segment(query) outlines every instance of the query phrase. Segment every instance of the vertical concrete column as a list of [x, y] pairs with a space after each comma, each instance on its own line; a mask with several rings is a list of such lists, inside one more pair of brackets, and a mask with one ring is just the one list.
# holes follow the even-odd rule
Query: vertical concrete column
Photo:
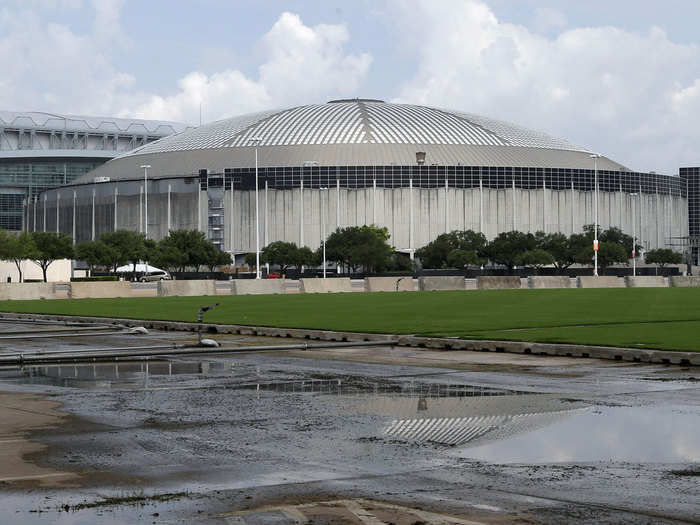
[[56, 206], [56, 233], [59, 234], [60, 232], [59, 224], [60, 222], [60, 216], [59, 212], [60, 206], [60, 193], [57, 189]]
[[46, 194], [45, 194], [44, 193], [43, 206], [43, 232], [46, 232], [46, 227], [47, 226], [46, 217], [47, 196]]
[[36, 212], [38, 196], [34, 196], [33, 205], [33, 227], [32, 231], [37, 231], [36, 224]]
[[571, 234], [575, 233], [575, 201], [574, 184], [573, 177], [572, 175], [571, 184]]
[[623, 190], [622, 183], [620, 183], [618, 199], [619, 216], [619, 226], [620, 230], [624, 231], [623, 220]]
[[91, 239], [94, 243], [95, 239], [95, 206], [96, 190], [93, 186], [92, 193], [92, 211], [91, 232]]
[[448, 204], [448, 180], [445, 176], [444, 187], [444, 211], [445, 229], [445, 233], [449, 233]]
[[414, 257], [413, 250], [413, 237], [414, 235], [413, 228], [413, 180], [411, 177], [409, 180], [409, 254], [411, 259], [415, 258]]
[[373, 205], [372, 203], [373, 211], [373, 219], [372, 224], [376, 225], [376, 219], [377, 197], [376, 176], [373, 180]]
[[231, 182], [230, 195], [230, 208], [229, 212], [230, 216], [229, 235], [229, 239], [231, 255], [234, 260], [233, 262], [235, 267], [234, 236], [234, 195], [233, 182]]
[[[265, 182], [264, 193], [264, 246], [267, 246], [269, 243], [269, 226], [268, 228], [269, 223], [268, 202], [268, 181], [266, 178]], [[267, 264], [268, 269], [269, 271], [269, 264]]]
[[543, 193], [543, 227], [542, 231], [546, 233], [547, 231], [547, 203], [546, 182], [543, 174], [543, 187], [542, 185]]
[[512, 231], [516, 231], [516, 207], [515, 186], [515, 181], [513, 176], [512, 181]]
[[299, 247], [304, 246], [304, 214], [303, 191], [304, 188], [303, 183], [303, 175], [300, 181], [300, 232], [299, 236], [300, 240]]
[[143, 185], [139, 185], [139, 232], [142, 233], [143, 231], [143, 189], [144, 191]]
[[117, 184], [115, 184], [114, 197], [114, 230], [115, 232], [118, 228], [118, 188]]
[[336, 205], [336, 228], [340, 228], [341, 224], [340, 223], [340, 185], [339, 178], [337, 178], [336, 181], [336, 196], [337, 200]]
[[77, 197], [77, 193], [74, 189], [73, 194], [73, 206], [72, 225], [72, 229], [73, 243], [75, 246], [76, 242], [76, 209]]
[[172, 185], [168, 183], [167, 200], [167, 231], [165, 236], [167, 236], [169, 233], [171, 229], [171, 195]]
[[483, 215], [483, 181], [480, 175], [479, 184], [479, 232], [484, 234]]
[[660, 239], [660, 223], [659, 225], [660, 217], [660, 206], [658, 188], [658, 184], [656, 187], [655, 199], [656, 231], [656, 248], [661, 248]]
[[644, 234], [643, 233], [643, 224], [644, 226], [643, 217], [643, 206], [644, 202], [641, 183], [638, 188], [639, 198], [639, 215], [640, 219], [639, 224], [639, 243], [644, 249], [643, 238]]

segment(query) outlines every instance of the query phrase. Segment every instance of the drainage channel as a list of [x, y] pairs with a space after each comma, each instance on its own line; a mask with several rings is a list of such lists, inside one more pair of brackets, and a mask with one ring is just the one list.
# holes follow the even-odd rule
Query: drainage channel
[[142, 347], [98, 349], [75, 351], [61, 351], [38, 353], [18, 353], [6, 355], [0, 355], [0, 365], [22, 365], [39, 363], [50, 364], [85, 362], [91, 362], [105, 360], [117, 360], [121, 358], [142, 359], [156, 358], [171, 355], [223, 354], [274, 351], [324, 349], [333, 348], [366, 347], [379, 346], [391, 346], [397, 344], [399, 340], [390, 340], [379, 342], [352, 342], [318, 343], [312, 344], [304, 343], [281, 345], [264, 345], [241, 347], [189, 347], [170, 345], [162, 345], [147, 347]]

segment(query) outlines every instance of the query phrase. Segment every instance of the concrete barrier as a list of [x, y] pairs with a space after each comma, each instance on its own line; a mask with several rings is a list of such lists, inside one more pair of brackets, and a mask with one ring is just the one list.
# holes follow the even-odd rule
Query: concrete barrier
[[667, 287], [666, 279], [662, 276], [625, 276], [625, 283], [626, 287], [630, 288], [637, 287]]
[[158, 296], [211, 296], [216, 295], [216, 280], [171, 280], [167, 281], [158, 281]]
[[42, 283], [0, 283], [0, 300], [24, 300], [47, 299], [56, 299], [56, 287], [55, 283]]
[[620, 288], [625, 287], [624, 279], [613, 276], [579, 276], [577, 282], [577, 288]]
[[694, 276], [670, 276], [669, 279], [669, 285], [672, 287], [700, 287], [700, 277]]
[[465, 280], [463, 276], [428, 276], [419, 278], [419, 286], [421, 291], [459, 290], [465, 290]]
[[530, 276], [528, 279], [528, 287], [531, 289], [540, 289], [563, 288], [571, 288], [571, 279], [567, 276]]
[[284, 279], [235, 279], [231, 281], [232, 294], [237, 295], [277, 294], [284, 294], [286, 291]]
[[521, 289], [521, 281], [519, 276], [479, 276], [477, 279], [477, 289], [488, 290], [513, 289]]
[[352, 292], [351, 282], [349, 278], [329, 278], [325, 279], [321, 278], [302, 278], [300, 281], [300, 293], [331, 293]]
[[366, 292], [396, 292], [398, 283], [398, 291], [414, 291], [413, 277], [409, 275], [410, 276], [372, 277], [366, 277], [364, 280], [364, 288]]
[[127, 281], [88, 281], [84, 282], [74, 282], [70, 283], [69, 293], [69, 297], [75, 299], [98, 298], [109, 298], [132, 297], [132, 291], [131, 284]]

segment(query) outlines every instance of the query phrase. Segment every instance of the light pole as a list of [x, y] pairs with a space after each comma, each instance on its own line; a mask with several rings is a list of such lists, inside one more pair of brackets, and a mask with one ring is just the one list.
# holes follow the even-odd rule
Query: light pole
[[148, 169], [151, 168], [151, 165], [141, 165], [141, 168], [144, 169], [144, 222], [145, 226], [144, 230], [146, 240], [148, 237], [148, 201], [147, 180]]
[[633, 276], [636, 276], [636, 214], [636, 201], [637, 193], [631, 193], [632, 201], [632, 219], [633, 241], [632, 250], [633, 272]]
[[256, 239], [256, 279], [261, 279], [260, 264], [259, 219], [258, 187], [258, 147], [262, 139], [259, 137], [254, 137], [250, 139], [250, 143], [254, 146], [255, 156], [255, 217]]
[[598, 154], [591, 154], [590, 156], [594, 161], [594, 202], [595, 212], [594, 235], [593, 247], [594, 253], [594, 276], [598, 277], [598, 250], [599, 246], [598, 237], [598, 178], [597, 159], [602, 156]]
[[323, 198], [324, 192], [329, 189], [326, 187], [319, 188], [320, 192], [321, 210], [320, 209], [321, 217], [323, 256], [322, 266], [323, 270], [323, 278], [326, 279], [326, 234], [325, 213], [323, 203], [324, 203]]

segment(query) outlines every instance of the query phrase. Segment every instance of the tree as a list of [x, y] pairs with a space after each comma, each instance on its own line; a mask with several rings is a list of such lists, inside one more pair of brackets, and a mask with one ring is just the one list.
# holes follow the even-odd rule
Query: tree
[[382, 271], [389, 266], [393, 252], [388, 243], [390, 236], [386, 228], [364, 225], [339, 228], [329, 236], [326, 242], [326, 260], [335, 261], [342, 265], [350, 267], [355, 272], [361, 266], [368, 272]]
[[453, 268], [465, 268], [469, 266], [481, 266], [485, 261], [485, 259], [480, 257], [476, 251], [472, 250], [455, 249], [448, 253], [446, 262], [447, 266]]
[[561, 233], [544, 234], [542, 231], [535, 234], [538, 249], [544, 250], [550, 254], [552, 258], [552, 264], [559, 270], [565, 269], [574, 264], [576, 254], [583, 246], [576, 248], [579, 239], [573, 239]]
[[154, 266], [164, 269], [167, 271], [172, 272], [179, 268], [181, 268], [187, 264], [187, 255], [176, 248], [172, 246], [166, 245], [165, 246], [159, 243], [151, 257], [151, 261]]
[[536, 249], [523, 252], [516, 257], [516, 264], [520, 266], [535, 268], [537, 270], [544, 266], [550, 265], [554, 263], [554, 257], [548, 252], [537, 247]]
[[530, 233], [526, 233], [515, 231], [501, 233], [487, 245], [485, 252], [489, 259], [493, 262], [506, 266], [510, 269], [517, 265], [517, 260], [518, 255], [524, 252], [537, 249], [537, 242], [535, 236]]
[[310, 266], [316, 264], [317, 260], [316, 254], [309, 248], [304, 246], [295, 250], [294, 256], [293, 263], [300, 271], [303, 266]]
[[208, 243], [205, 247], [205, 263], [209, 268], [210, 272], [214, 272], [215, 267], [220, 266], [228, 265], [232, 263], [232, 258], [230, 254], [218, 249], [212, 242], [208, 241]]
[[38, 253], [33, 238], [29, 232], [24, 231], [16, 235], [10, 233], [0, 229], [0, 260], [2, 260], [14, 263], [18, 271], [19, 277], [19, 282], [23, 281], [22, 269], [21, 264], [24, 260], [37, 258]]
[[159, 247], [164, 248], [171, 248], [177, 250], [185, 256], [178, 268], [180, 272], [184, 272], [187, 267], [193, 267], [198, 271], [200, 266], [206, 264], [210, 255], [210, 245], [213, 246], [211, 242], [207, 240], [203, 232], [196, 230], [171, 230], [169, 234], [159, 242]]
[[475, 252], [480, 257], [487, 244], [486, 238], [482, 233], [478, 233], [471, 230], [458, 231], [456, 230], [448, 233], [442, 234], [425, 246], [416, 251], [416, 255], [420, 260], [424, 267], [429, 268], [440, 268], [447, 265], [448, 256], [453, 250], [471, 251]]
[[133, 262], [135, 271], [135, 265], [145, 253], [145, 236], [141, 233], [125, 230], [115, 230], [117, 231], [103, 233], [100, 237], [100, 241], [111, 248], [108, 265], [115, 271], [120, 266], [124, 265], [129, 262]]
[[245, 262], [247, 266], [251, 269], [255, 267], [256, 265], [256, 261], [257, 257], [255, 252], [252, 252], [245, 255]]
[[73, 242], [71, 237], [65, 234], [59, 234], [47, 232], [32, 232], [31, 236], [36, 247], [36, 252], [33, 258], [34, 262], [42, 269], [43, 279], [47, 283], [47, 269], [55, 260], [64, 259], [73, 259]]
[[261, 263], [279, 266], [280, 273], [285, 273], [289, 267], [297, 265], [298, 249], [295, 243], [282, 241], [275, 241], [263, 248], [260, 255]]
[[681, 264], [683, 261], [683, 255], [671, 249], [654, 249], [646, 253], [645, 260], [646, 264], [655, 264], [662, 268], [667, 264]]
[[112, 262], [116, 256], [116, 251], [113, 247], [108, 245], [101, 241], [93, 242], [89, 241], [78, 244], [75, 248], [75, 258], [84, 261], [88, 266], [91, 273], [96, 266], [111, 267]]

